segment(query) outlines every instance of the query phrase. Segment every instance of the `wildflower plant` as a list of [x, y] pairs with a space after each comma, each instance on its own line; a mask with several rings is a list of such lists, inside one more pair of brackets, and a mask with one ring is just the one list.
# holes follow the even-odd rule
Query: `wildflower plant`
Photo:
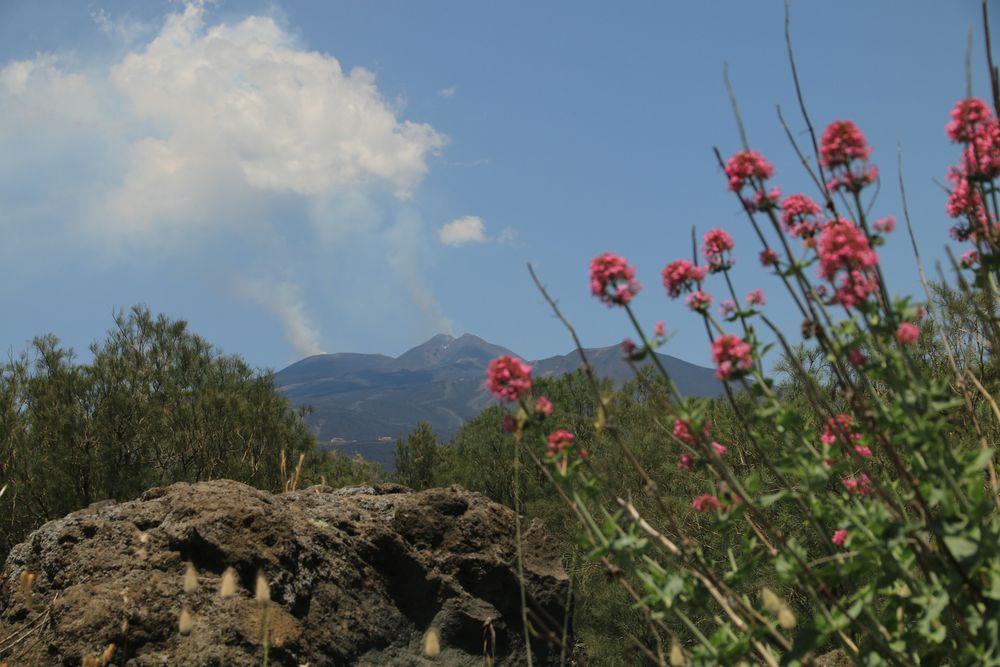
[[[648, 335], [630, 306], [639, 291], [634, 268], [618, 255], [604, 252], [591, 263], [591, 292], [607, 306], [624, 310], [638, 337], [625, 348], [630, 362], [650, 358], [667, 394], [662, 402], [663, 458], [703, 487], [685, 503], [709, 531], [733, 536], [722, 559], [708, 553], [691, 525], [663, 504], [665, 495], [622, 438], [580, 347], [598, 405], [595, 429], [606, 433], [630, 463], [644, 490], [643, 507], [659, 507], [653, 520], [633, 498], [614, 493], [574, 433], [550, 427], [553, 403], [533, 395], [529, 366], [505, 356], [490, 365], [488, 387], [499, 399], [518, 403], [506, 426], [519, 443], [517, 457], [528, 456], [546, 475], [577, 520], [591, 559], [604, 565], [644, 616], [650, 632], [639, 647], [650, 661], [661, 664], [806, 664], [833, 647], [859, 665], [955, 664], [1000, 665], [1000, 497], [990, 434], [998, 432], [1000, 411], [977, 367], [965, 364], [934, 312], [930, 291], [926, 306], [890, 294], [877, 251], [896, 227], [894, 217], [871, 218], [868, 200], [879, 175], [870, 144], [853, 120], [835, 120], [817, 137], [804, 105], [801, 109], [815, 149], [811, 160], [794, 145], [817, 188], [816, 201], [803, 193], [781, 198], [776, 167], [749, 145], [719, 163], [763, 247], [755, 251], [801, 316], [803, 337], [826, 364], [827, 382], [803, 366], [786, 334], [771, 321], [761, 289], [739, 298], [730, 273], [740, 249], [723, 229], [705, 234], [700, 257], [672, 259], [661, 272], [667, 299], [684, 298], [707, 332], [715, 372], [740, 423], [739, 444], [717, 441], [706, 401], [681, 395], [654, 351], [667, 340], [662, 322]], [[991, 104], [971, 97], [956, 104], [945, 132], [960, 148], [960, 164], [950, 170], [947, 213], [956, 220], [952, 236], [972, 246], [954, 263], [961, 290], [977, 304], [988, 351], [1000, 342], [997, 312], [1000, 301], [1000, 135], [998, 78], [990, 60], [994, 98]], [[771, 346], [781, 352], [807, 400], [787, 402], [764, 360]], [[949, 361], [944, 373], [928, 373], [917, 343], [925, 335], [936, 336]], [[724, 295], [723, 322], [712, 313], [709, 284]], [[781, 510], [799, 518], [794, 524], [777, 520]], [[575, 334], [542, 287], [543, 293], [575, 338]], [[763, 576], [774, 586], [748, 587]], [[742, 456], [752, 457], [755, 466], [737, 465]], [[957, 421], [974, 437], [959, 437]]]

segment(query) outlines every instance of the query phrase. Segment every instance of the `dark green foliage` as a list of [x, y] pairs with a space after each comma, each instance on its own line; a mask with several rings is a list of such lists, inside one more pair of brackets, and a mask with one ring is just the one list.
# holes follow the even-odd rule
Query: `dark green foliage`
[[441, 445], [428, 422], [421, 422], [409, 436], [406, 440], [397, 440], [395, 455], [396, 481], [417, 490], [425, 489], [435, 485], [435, 480], [438, 474], [439, 461], [442, 457], [441, 452]]
[[179, 321], [152, 315], [147, 308], [136, 307], [115, 317], [115, 326], [102, 341], [91, 346], [93, 361], [83, 365], [51, 335], [36, 338], [27, 352], [0, 367], [0, 485], [8, 485], [0, 515], [0, 556], [39, 524], [103, 499], [132, 499], [151, 486], [226, 477], [276, 491], [281, 487], [280, 460], [283, 449], [291, 466], [305, 453], [304, 473], [317, 477], [327, 469], [313, 439], [283, 397], [276, 393], [269, 373], [254, 370], [238, 357], [223, 355]]

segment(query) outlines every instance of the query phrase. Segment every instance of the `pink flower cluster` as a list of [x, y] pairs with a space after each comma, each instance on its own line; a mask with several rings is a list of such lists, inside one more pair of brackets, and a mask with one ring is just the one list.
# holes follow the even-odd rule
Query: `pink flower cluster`
[[855, 432], [853, 428], [855, 421], [850, 414], [838, 414], [833, 418], [829, 419], [820, 438], [821, 442], [828, 447], [837, 443], [850, 444], [858, 455], [864, 458], [868, 458], [872, 456], [871, 448], [866, 445], [858, 444], [862, 437], [860, 433]]
[[897, 341], [900, 345], [911, 345], [915, 343], [919, 337], [920, 330], [918, 326], [909, 322], [902, 322], [899, 326], [896, 332], [895, 337]]
[[762, 306], [766, 304], [765, 296], [760, 288], [759, 288], [748, 293], [745, 299], [747, 304], [751, 306]]
[[823, 228], [818, 249], [821, 276], [835, 284], [836, 290], [834, 301], [848, 307], [853, 307], [866, 300], [877, 287], [877, 283], [872, 271], [878, 263], [878, 256], [872, 248], [863, 232], [851, 222], [840, 217], [827, 223]]
[[668, 264], [662, 271], [663, 284], [671, 298], [676, 298], [682, 293], [690, 291], [700, 284], [704, 278], [705, 274], [704, 270], [694, 265], [688, 260], [678, 259]]
[[492, 359], [487, 370], [487, 389], [500, 400], [515, 401], [530, 392], [532, 387], [531, 371], [533, 367], [508, 354]]
[[710, 231], [704, 235], [702, 253], [708, 262], [709, 272], [713, 273], [729, 269], [734, 263], [730, 252], [734, 247], [734, 243], [730, 235], [723, 230], [717, 228]]
[[692, 310], [703, 313], [707, 311], [712, 301], [712, 295], [700, 290], [699, 290], [689, 295], [686, 300], [687, 304]]
[[536, 402], [535, 408], [537, 412], [545, 416], [551, 415], [553, 411], [553, 405], [547, 397], [543, 396], [539, 396]]
[[992, 180], [1000, 176], [1000, 123], [985, 102], [976, 98], [968, 98], [958, 102], [951, 113], [951, 120], [946, 127], [946, 133], [953, 142], [964, 144], [961, 164], [949, 172], [948, 177], [952, 187], [946, 207], [947, 215], [963, 220], [952, 229], [952, 235], [959, 240], [997, 240], [998, 233], [988, 215], [977, 182]]
[[844, 529], [837, 529], [833, 534], [831, 538], [831, 542], [837, 546], [843, 546], [847, 540], [848, 536], [848, 531]]
[[[673, 431], [673, 435], [686, 444], [693, 445], [696, 439], [690, 430], [691, 426], [690, 421], [675, 418]], [[706, 423], [702, 429], [702, 433], [705, 439], [710, 438], [710, 426]]]
[[862, 473], [857, 478], [847, 478], [842, 480], [842, 486], [851, 494], [864, 496], [871, 493], [871, 483], [870, 479], [866, 474]]
[[822, 223], [820, 216], [821, 210], [818, 204], [804, 194], [794, 194], [785, 198], [781, 204], [782, 213], [781, 218], [786, 230], [793, 236], [808, 239], [812, 238], [819, 229]]
[[692, 508], [699, 512], [705, 512], [711, 509], [715, 509], [718, 510], [722, 508], [722, 503], [715, 495], [704, 494], [693, 499], [691, 504]]
[[749, 372], [752, 367], [751, 349], [750, 345], [735, 335], [731, 334], [724, 334], [715, 339], [712, 344], [712, 356], [716, 367], [715, 378], [724, 381], [741, 377]]
[[878, 178], [877, 168], [866, 164], [872, 150], [862, 133], [851, 120], [839, 120], [828, 125], [821, 138], [820, 153], [820, 163], [834, 173], [826, 186], [832, 190], [844, 189], [850, 192], [858, 192]]
[[599, 255], [592, 260], [590, 268], [590, 282], [592, 294], [597, 297], [608, 306], [625, 305], [640, 291], [641, 286], [635, 279], [635, 272], [633, 267], [628, 264], [626, 259], [613, 253], [606, 252]]
[[735, 192], [740, 192], [748, 182], [753, 186], [753, 179], [760, 181], [765, 181], [773, 175], [773, 166], [757, 151], [749, 150], [734, 154], [728, 161], [724, 169], [729, 181], [729, 189]]
[[564, 429], [560, 429], [549, 434], [547, 438], [547, 452], [549, 456], [554, 456], [562, 453], [568, 450], [573, 444], [575, 438], [572, 433]]

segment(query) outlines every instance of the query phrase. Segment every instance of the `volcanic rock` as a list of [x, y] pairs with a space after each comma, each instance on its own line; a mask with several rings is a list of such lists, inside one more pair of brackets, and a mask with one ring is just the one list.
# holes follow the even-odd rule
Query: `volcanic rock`
[[[456, 487], [415, 492], [397, 485], [340, 489], [317, 487], [275, 495], [228, 480], [150, 489], [134, 502], [103, 502], [43, 525], [10, 552], [0, 576], [0, 663], [59, 665], [261, 665], [266, 649], [270, 665], [481, 665], [488, 655], [499, 665], [526, 664], [515, 546], [515, 516], [509, 509]], [[568, 585], [555, 542], [538, 522], [523, 527], [524, 575], [535, 664], [558, 663]], [[223, 578], [235, 579], [235, 594], [224, 596], [219, 593]]]

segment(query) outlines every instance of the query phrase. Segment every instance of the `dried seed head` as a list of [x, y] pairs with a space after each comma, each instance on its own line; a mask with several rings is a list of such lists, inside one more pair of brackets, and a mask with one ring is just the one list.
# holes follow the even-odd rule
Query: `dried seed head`
[[187, 562], [183, 583], [183, 589], [185, 593], [192, 593], [198, 588], [198, 581], [197, 570], [191, 561]]
[[761, 589], [760, 596], [764, 609], [773, 614], [778, 613], [785, 605], [773, 591], [767, 587]]
[[440, 643], [438, 631], [434, 628], [430, 628], [425, 634], [423, 644], [423, 652], [425, 656], [434, 657], [440, 653]]
[[270, 592], [268, 583], [262, 571], [259, 571], [257, 575], [255, 590], [255, 600], [260, 603], [267, 603], [270, 599]]
[[223, 573], [220, 586], [220, 596], [225, 598], [234, 595], [236, 592], [236, 575], [235, 571], [232, 567], [228, 567]]
[[127, 634], [130, 626], [128, 620], [124, 620], [120, 626], [122, 635], [126, 635]]
[[794, 628], [796, 626], [797, 620], [795, 616], [787, 606], [785, 606], [778, 612], [778, 621], [782, 628], [789, 630]]
[[116, 646], [114, 643], [110, 643], [105, 649], [101, 656], [101, 663], [106, 666], [113, 658], [116, 650]]
[[139, 534], [139, 540], [142, 545], [146, 545], [149, 541], [149, 534], [144, 532]]
[[89, 656], [83, 658], [81, 663], [82, 667], [100, 667], [99, 662], [99, 658], [90, 656]]
[[671, 667], [683, 667], [686, 663], [684, 652], [679, 642], [675, 640], [672, 644], [670, 654], [670, 663]]
[[28, 596], [32, 590], [35, 579], [35, 575], [27, 570], [22, 570], [20, 574], [19, 579], [22, 595]]
[[185, 635], [190, 633], [194, 624], [194, 620], [188, 608], [186, 606], [182, 608], [178, 621], [180, 634]]

